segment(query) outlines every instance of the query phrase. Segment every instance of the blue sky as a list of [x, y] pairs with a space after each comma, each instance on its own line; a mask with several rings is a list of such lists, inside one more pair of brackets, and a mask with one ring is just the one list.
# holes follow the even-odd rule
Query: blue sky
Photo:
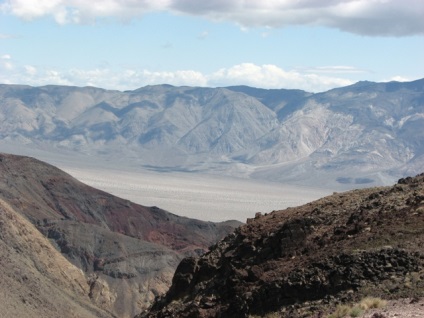
[[424, 77], [424, 0], [254, 0], [90, 0], [2, 0], [0, 4], [0, 83], [26, 84], [37, 86], [52, 84], [91, 86], [122, 90], [134, 89], [147, 85], [167, 83], [172, 85], [211, 86], [247, 85], [265, 88], [297, 88], [315, 92], [350, 84], [360, 80], [380, 81], [401, 80], [413, 80]]

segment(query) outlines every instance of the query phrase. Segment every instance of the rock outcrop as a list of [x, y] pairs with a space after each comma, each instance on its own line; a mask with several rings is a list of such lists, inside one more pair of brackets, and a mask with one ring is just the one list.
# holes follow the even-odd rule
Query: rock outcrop
[[217, 244], [207, 253], [199, 258], [186, 258], [180, 263], [174, 276], [172, 286], [165, 296], [157, 298], [151, 309], [138, 317], [248, 317], [252, 315], [264, 315], [275, 312], [282, 317], [317, 317], [339, 302], [348, 302], [369, 295], [391, 298], [424, 296], [424, 173], [414, 178], [401, 179], [395, 186], [366, 189], [334, 194], [303, 206], [256, 216]]
[[74, 265], [81, 269], [86, 275], [86, 284], [88, 295], [96, 305], [121, 317], [132, 317], [151, 304], [155, 296], [164, 293], [170, 285], [175, 268], [184, 256], [199, 255], [207, 251], [208, 247], [232, 231], [238, 222], [217, 223], [205, 222], [178, 216], [156, 207], [144, 207], [93, 188], [83, 184], [57, 168], [29, 157], [0, 154], [0, 198], [10, 206], [14, 211], [28, 220]]

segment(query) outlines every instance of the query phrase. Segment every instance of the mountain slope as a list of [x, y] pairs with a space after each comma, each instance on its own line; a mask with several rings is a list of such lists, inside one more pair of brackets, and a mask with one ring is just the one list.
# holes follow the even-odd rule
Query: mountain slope
[[291, 89], [292, 90], [284, 89], [262, 89], [245, 86], [232, 86], [226, 88], [232, 91], [240, 92], [255, 98], [272, 110], [277, 113], [279, 118], [282, 119], [287, 115], [293, 112], [297, 107], [301, 105], [301, 101], [312, 94], [301, 90]]
[[262, 316], [275, 311], [282, 317], [320, 317], [338, 302], [350, 302], [370, 295], [394, 299], [401, 297], [424, 297], [424, 173], [414, 178], [401, 179], [398, 184], [391, 187], [370, 188], [335, 194], [300, 207], [257, 216], [218, 243], [206, 254], [199, 258], [186, 258], [179, 265], [173, 279], [173, 283], [167, 294], [156, 301], [151, 309], [139, 317], [248, 317], [253, 314]]
[[[280, 175], [284, 175], [287, 181], [318, 183], [321, 179], [332, 179], [340, 184], [359, 185], [363, 183], [375, 184], [375, 181], [380, 179], [377, 184], [386, 183], [382, 174], [398, 176], [405, 174], [396, 170], [401, 167], [410, 167], [409, 173], [415, 174], [423, 170], [424, 164], [422, 157], [424, 136], [421, 128], [424, 124], [424, 80], [408, 83], [378, 83], [362, 82], [343, 88], [336, 89], [308, 97], [301, 107], [290, 115], [277, 130], [271, 132], [260, 140], [261, 150], [249, 159], [250, 162], [257, 163], [281, 164], [256, 172], [256, 177], [278, 180]], [[302, 162], [289, 162], [303, 157]]]
[[56, 247], [67, 259], [84, 271], [88, 276], [88, 283], [92, 286], [90, 295], [93, 300], [121, 317], [131, 317], [142, 308], [148, 306], [155, 296], [165, 291], [169, 286], [174, 270], [183, 256], [200, 254], [207, 250], [209, 246], [233, 230], [238, 222], [218, 223], [206, 222], [180, 217], [155, 207], [144, 207], [116, 197], [83, 184], [67, 174], [52, 166], [28, 157], [0, 154], [0, 198], [9, 204], [13, 210], [30, 220]]
[[0, 317], [57, 317], [66, 315], [68, 317], [113, 317], [113, 315], [96, 307], [91, 303], [89, 298], [90, 288], [82, 271], [65, 259], [35, 227], [5, 202], [0, 199], [0, 263], [1, 267], [0, 280], [0, 296], [1, 300]]
[[424, 123], [424, 79], [403, 83], [394, 82], [384, 83], [363, 82], [317, 94], [313, 94], [297, 90], [265, 90], [242, 86], [223, 88], [174, 87], [169, 85], [149, 86], [126, 92], [110, 91], [89, 87], [82, 88], [59, 86], [32, 87], [12, 85], [0, 85], [0, 131], [1, 143], [12, 143], [16, 145], [34, 145], [55, 151], [69, 151], [87, 154], [106, 160], [125, 160], [158, 170], [203, 171], [312, 185], [324, 185], [335, 188], [351, 188], [363, 185], [384, 185], [406, 174], [416, 174], [423, 169], [424, 148], [422, 127]]

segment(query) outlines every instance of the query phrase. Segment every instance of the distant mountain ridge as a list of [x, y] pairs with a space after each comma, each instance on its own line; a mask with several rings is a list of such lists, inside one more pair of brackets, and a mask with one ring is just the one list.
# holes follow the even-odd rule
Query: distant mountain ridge
[[424, 165], [424, 79], [411, 82], [393, 82], [385, 83], [359, 82], [353, 85], [315, 94], [297, 90], [272, 89], [268, 90], [242, 86], [222, 88], [176, 87], [169, 85], [148, 86], [132, 91], [121, 92], [91, 87], [43, 86], [0, 85], [0, 137], [2, 141], [17, 144], [35, 144], [108, 158], [113, 158], [124, 153], [126, 157], [150, 168], [190, 171], [211, 171], [285, 182], [323, 184], [323, 178], [329, 186], [353, 186], [391, 183], [397, 177], [419, 173]]

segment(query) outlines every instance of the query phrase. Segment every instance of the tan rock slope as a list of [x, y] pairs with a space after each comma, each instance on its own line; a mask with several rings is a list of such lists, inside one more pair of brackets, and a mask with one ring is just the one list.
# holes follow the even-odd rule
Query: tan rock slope
[[[85, 276], [80, 272], [80, 279], [86, 282], [80, 284], [89, 297], [92, 303], [120, 317], [132, 317], [150, 305], [156, 296], [165, 292], [171, 284], [172, 275], [181, 259], [185, 256], [202, 254], [211, 245], [232, 231], [239, 222], [214, 223], [195, 220], [178, 216], [155, 207], [144, 207], [85, 185], [56, 168], [32, 158], [0, 154], [0, 199], [9, 205], [11, 211], [31, 222], [40, 233], [69, 261], [84, 272]], [[48, 264], [40, 263], [37, 268], [41, 271], [49, 271]], [[4, 268], [13, 267], [13, 263], [2, 259]], [[41, 289], [39, 297], [50, 298]], [[27, 241], [28, 250], [32, 245]], [[24, 252], [21, 257], [28, 257]], [[77, 314], [78, 318], [86, 316]]]
[[180, 264], [174, 276], [172, 285], [167, 294], [156, 301], [150, 310], [139, 317], [248, 317], [252, 315], [263, 316], [274, 312], [276, 317], [323, 317], [339, 303], [350, 303], [367, 296], [381, 297], [386, 299], [419, 298], [424, 296], [424, 173], [414, 178], [401, 179], [397, 184], [391, 187], [372, 188], [335, 194], [300, 207], [259, 215], [215, 245], [208, 253], [199, 258], [186, 258]]
[[46, 317], [113, 317], [112, 314], [98, 308], [92, 304], [89, 297], [90, 289], [84, 274], [80, 269], [73, 265], [52, 246], [48, 239], [43, 236], [33, 225], [1, 199], [0, 202], [0, 317], [10, 318], [15, 317]]

